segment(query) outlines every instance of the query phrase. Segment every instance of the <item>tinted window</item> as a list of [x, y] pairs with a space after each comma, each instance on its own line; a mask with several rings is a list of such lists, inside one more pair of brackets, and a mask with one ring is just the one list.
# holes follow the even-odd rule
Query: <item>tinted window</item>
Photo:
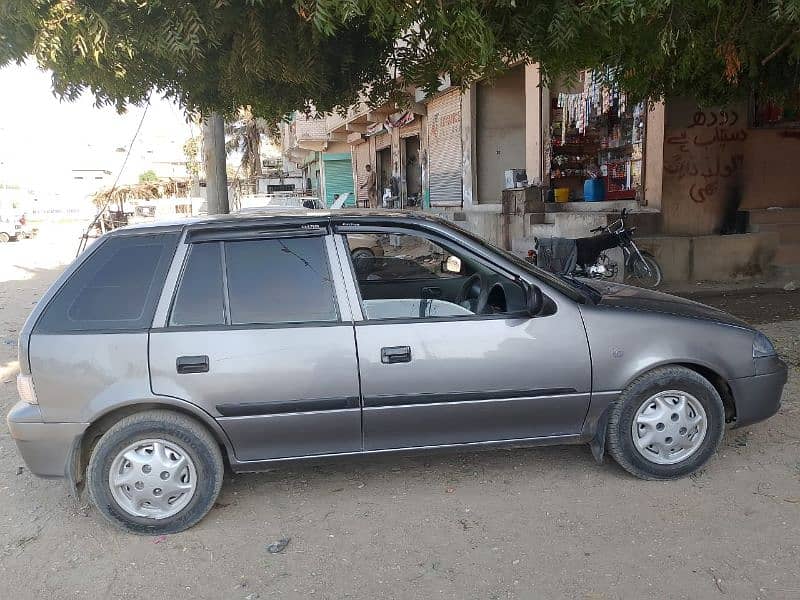
[[255, 324], [338, 320], [338, 315], [333, 295], [333, 291], [323, 237], [308, 237], [231, 242], [225, 243], [225, 252], [231, 319], [232, 324]]
[[157, 234], [108, 238], [99, 245], [62, 287], [47, 307], [36, 327], [38, 332], [53, 333], [75, 331], [138, 329], [146, 328], [150, 326], [164, 279], [177, 242], [178, 234]]
[[222, 281], [221, 246], [218, 242], [192, 244], [176, 298], [170, 320], [170, 325], [211, 325], [224, 324], [224, 306]]

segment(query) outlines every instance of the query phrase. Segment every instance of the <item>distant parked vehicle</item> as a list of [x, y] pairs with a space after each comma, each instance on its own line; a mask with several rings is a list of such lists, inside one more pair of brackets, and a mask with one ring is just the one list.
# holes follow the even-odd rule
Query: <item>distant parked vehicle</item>
[[[235, 472], [271, 469], [280, 461], [435, 449], [587, 443], [599, 462], [607, 451], [625, 470], [642, 479], [672, 480], [701, 469], [718, 449], [727, 423], [740, 428], [777, 413], [788, 371], [765, 334], [722, 311], [661, 293], [615, 283], [555, 276], [440, 220], [410, 214], [355, 211], [276, 211], [191, 219], [123, 228], [107, 234], [77, 259], [39, 301], [19, 334], [19, 401], [7, 415], [10, 432], [32, 474], [67, 478], [74, 491], [82, 481], [99, 512], [115, 525], [140, 534], [176, 533], [194, 525], [213, 507], [221, 487], [226, 463]], [[352, 257], [351, 240], [367, 234], [382, 246], [382, 255]]]
[[243, 207], [237, 212], [252, 211], [295, 209], [317, 210], [325, 208], [320, 200], [314, 196], [301, 196], [277, 193], [278, 194], [255, 194], [242, 196], [240, 200]]

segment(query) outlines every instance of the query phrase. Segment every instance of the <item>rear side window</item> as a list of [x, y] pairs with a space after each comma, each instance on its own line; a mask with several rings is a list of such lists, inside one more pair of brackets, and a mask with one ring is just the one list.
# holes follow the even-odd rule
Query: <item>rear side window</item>
[[225, 323], [224, 312], [223, 285], [221, 254], [221, 244], [217, 242], [192, 244], [174, 304], [170, 320], [171, 325], [185, 326], [198, 325], [219, 325]]
[[301, 238], [269, 239], [225, 242], [225, 258], [231, 321], [233, 325], [250, 324], [268, 324], [315, 321], [337, 321], [338, 315], [323, 237], [307, 237]]
[[58, 333], [105, 330], [135, 330], [148, 328], [151, 324], [156, 304], [180, 234], [138, 235], [111, 237], [100, 244], [61, 288], [46, 308], [35, 329], [39, 333]]

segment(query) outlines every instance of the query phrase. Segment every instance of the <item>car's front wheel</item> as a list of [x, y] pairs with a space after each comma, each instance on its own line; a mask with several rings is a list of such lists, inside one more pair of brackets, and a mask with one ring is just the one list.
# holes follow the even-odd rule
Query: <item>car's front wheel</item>
[[148, 535], [174, 533], [187, 529], [203, 518], [213, 506], [222, 484], [224, 465], [218, 444], [203, 426], [191, 418], [165, 410], [152, 410], [125, 417], [109, 429], [94, 446], [87, 470], [87, 486], [92, 502], [106, 519], [117, 526], [134, 533]]
[[701, 468], [717, 450], [724, 434], [725, 418], [724, 406], [718, 392], [710, 382], [698, 373], [683, 367], [664, 367], [649, 372], [639, 377], [624, 390], [617, 401], [610, 406], [607, 434], [607, 448], [612, 456], [625, 470], [642, 479], [676, 479], [690, 474]]

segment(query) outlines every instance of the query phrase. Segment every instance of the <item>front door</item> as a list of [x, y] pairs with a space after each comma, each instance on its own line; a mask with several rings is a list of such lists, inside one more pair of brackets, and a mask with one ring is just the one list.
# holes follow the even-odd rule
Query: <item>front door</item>
[[326, 246], [333, 244], [329, 235], [280, 238], [208, 240], [189, 244], [175, 299], [164, 327], [151, 330], [149, 349], [153, 393], [188, 400], [215, 416], [232, 441], [238, 461], [246, 461], [361, 450], [361, 424], [355, 344], [352, 323], [342, 322]]
[[413, 232], [384, 232], [375, 237], [383, 247], [374, 257], [358, 257], [352, 264], [364, 317], [355, 327], [362, 387], [364, 450], [433, 446], [574, 435], [579, 433], [589, 405], [591, 372], [588, 344], [577, 306], [559, 297], [549, 298], [543, 315], [531, 319], [525, 312], [525, 289], [511, 274], [445, 240]]

